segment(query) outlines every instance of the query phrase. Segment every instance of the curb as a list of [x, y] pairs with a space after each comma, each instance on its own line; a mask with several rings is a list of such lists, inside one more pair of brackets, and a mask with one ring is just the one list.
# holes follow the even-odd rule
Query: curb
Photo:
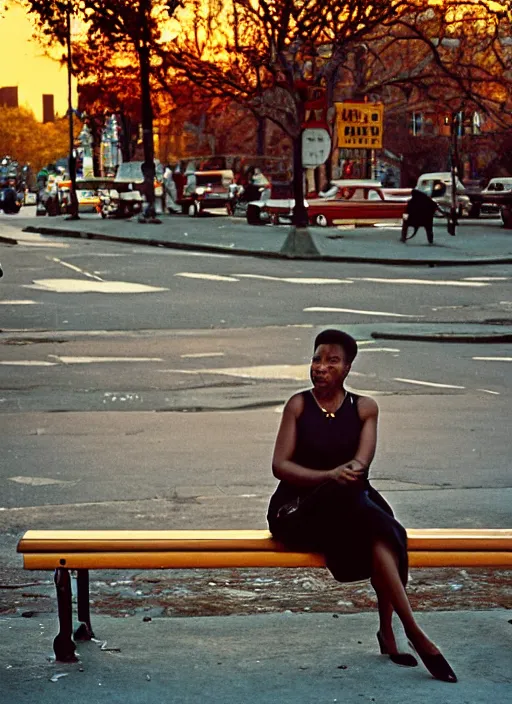
[[439, 259], [429, 259], [397, 258], [332, 255], [321, 254], [320, 256], [294, 255], [280, 251], [258, 250], [250, 250], [242, 248], [203, 244], [167, 241], [134, 237], [127, 237], [82, 231], [44, 227], [28, 226], [22, 230], [23, 232], [83, 239], [92, 239], [119, 242], [156, 247], [192, 251], [199, 251], [271, 259], [322, 261], [341, 263], [365, 263], [404, 266], [418, 265], [431, 266], [461, 266], [507, 264], [512, 264], [512, 257], [460, 259], [455, 260]]
[[15, 245], [19, 244], [17, 240], [16, 239], [3, 236], [0, 236], [0, 243], [12, 245]]
[[[372, 331], [368, 334], [375, 339], [422, 341], [467, 343], [507, 343], [512, 342], [512, 333], [434, 333], [409, 333]], [[4, 330], [0, 328], [0, 344], [10, 340], [25, 340], [37, 343], [43, 341], [64, 342], [80, 338], [82, 335], [88, 337], [87, 331], [40, 330], [27, 332], [21, 331]], [[112, 331], [105, 331], [105, 336], [109, 337]], [[96, 336], [97, 340], [103, 336]]]
[[401, 340], [418, 341], [444, 342], [461, 343], [507, 343], [512, 342], [512, 333], [481, 334], [467, 333], [469, 334], [453, 333], [417, 333], [400, 333], [372, 332], [371, 337], [375, 339]]

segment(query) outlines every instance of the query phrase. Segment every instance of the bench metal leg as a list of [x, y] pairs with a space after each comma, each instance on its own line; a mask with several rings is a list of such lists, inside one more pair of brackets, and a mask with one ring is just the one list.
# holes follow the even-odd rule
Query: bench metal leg
[[77, 569], [77, 598], [78, 620], [81, 622], [74, 634], [75, 640], [91, 640], [94, 636], [91, 624], [90, 614], [89, 591], [89, 572], [85, 569]]
[[53, 647], [57, 662], [76, 662], [78, 659], [75, 655], [76, 646], [72, 638], [72, 601], [71, 582], [69, 571], [64, 568], [58, 568], [55, 572], [55, 582], [57, 594], [59, 625], [59, 633], [55, 638], [53, 642]]

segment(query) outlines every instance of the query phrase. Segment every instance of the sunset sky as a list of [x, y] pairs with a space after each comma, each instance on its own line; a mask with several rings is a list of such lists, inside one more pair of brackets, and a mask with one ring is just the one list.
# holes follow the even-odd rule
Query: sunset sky
[[[7, 0], [8, 9], [0, 19], [0, 44], [2, 55], [0, 66], [0, 87], [9, 86], [18, 86], [18, 95], [19, 105], [32, 109], [37, 120], [42, 120], [42, 95], [46, 93], [54, 95], [56, 115], [65, 115], [67, 108], [67, 75], [66, 68], [60, 66], [58, 61], [46, 57], [43, 50], [34, 39], [31, 21], [22, 6], [15, 0]], [[64, 50], [57, 49], [57, 55]], [[0, 1], [0, 7], [4, 4]]]

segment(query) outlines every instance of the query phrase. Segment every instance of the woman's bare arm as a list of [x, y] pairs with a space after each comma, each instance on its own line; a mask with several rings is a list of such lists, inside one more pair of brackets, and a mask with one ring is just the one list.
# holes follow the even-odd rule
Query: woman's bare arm
[[354, 458], [348, 462], [332, 470], [332, 478], [343, 484], [347, 484], [353, 481], [361, 480], [367, 477], [369, 468], [375, 454], [377, 438], [378, 406], [374, 400], [368, 397], [361, 397], [358, 402], [358, 412], [362, 425], [359, 444], [356, 452]]
[[358, 402], [358, 411], [362, 426], [359, 445], [353, 461], [359, 462], [365, 469], [369, 468], [374, 457], [376, 449], [377, 439], [378, 411], [378, 405], [372, 398], [366, 397], [361, 397]]
[[331, 477], [329, 471], [320, 471], [304, 467], [291, 460], [295, 451], [297, 434], [296, 423], [304, 407], [304, 400], [301, 394], [296, 394], [289, 399], [285, 406], [275, 444], [272, 465], [273, 473], [276, 478], [300, 486], [314, 486], [324, 482]]

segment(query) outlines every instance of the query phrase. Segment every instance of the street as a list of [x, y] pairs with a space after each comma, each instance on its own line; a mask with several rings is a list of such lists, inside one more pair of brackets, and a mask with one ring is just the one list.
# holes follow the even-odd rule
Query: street
[[[136, 245], [24, 234], [12, 219], [0, 225], [0, 235], [16, 233], [18, 245], [0, 244], [0, 258], [5, 274], [1, 282], [1, 380], [2, 445], [0, 526], [5, 580], [23, 581], [14, 545], [27, 528], [182, 528], [264, 528], [267, 501], [275, 486], [269, 463], [283, 401], [308, 384], [308, 365], [314, 334], [326, 326], [342, 327], [357, 338], [361, 350], [348, 380], [351, 390], [376, 396], [380, 407], [380, 437], [371, 475], [407, 527], [510, 527], [510, 476], [508, 458], [512, 345], [507, 341], [479, 342], [482, 331], [506, 332], [511, 308], [509, 265], [430, 268], [254, 258], [153, 248]], [[420, 335], [441, 330], [474, 333], [473, 342], [432, 342]], [[416, 340], [392, 339], [396, 333], [419, 333]], [[5, 608], [12, 608], [12, 600], [4, 596]]]

